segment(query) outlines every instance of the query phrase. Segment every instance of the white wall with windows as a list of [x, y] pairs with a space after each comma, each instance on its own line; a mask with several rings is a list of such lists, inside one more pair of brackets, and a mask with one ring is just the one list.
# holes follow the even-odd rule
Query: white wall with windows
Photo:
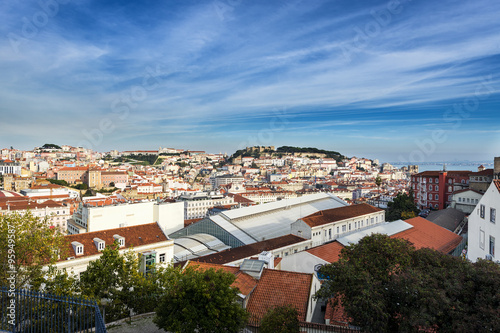
[[381, 211], [354, 217], [317, 226], [311, 228], [311, 227], [301, 220], [298, 220], [291, 225], [291, 233], [304, 238], [312, 240], [312, 246], [318, 246], [336, 239], [337, 238], [361, 229], [377, 224], [385, 222], [385, 211]]
[[450, 201], [451, 201], [450, 206], [459, 210], [467, 214], [471, 214], [474, 210], [476, 206], [479, 202], [483, 195], [483, 194], [473, 190], [463, 190], [453, 194]]
[[496, 248], [500, 239], [500, 227], [497, 218], [497, 213], [500, 209], [500, 180], [496, 180], [491, 183], [488, 189], [484, 194], [469, 217], [468, 253], [468, 258], [473, 262], [477, 261], [477, 258], [490, 259], [494, 261], [500, 261], [500, 253]]

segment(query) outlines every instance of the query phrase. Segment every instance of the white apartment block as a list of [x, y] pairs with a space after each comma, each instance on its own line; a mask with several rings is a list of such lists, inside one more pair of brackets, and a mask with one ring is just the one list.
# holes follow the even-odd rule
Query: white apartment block
[[157, 223], [150, 223], [136, 226], [120, 228], [65, 236], [65, 246], [59, 250], [59, 254], [60, 258], [56, 265], [59, 270], [65, 270], [70, 274], [79, 277], [81, 273], [85, 271], [90, 262], [98, 259], [101, 255], [106, 246], [111, 245], [116, 241], [119, 246], [119, 252], [122, 254], [127, 251], [133, 251], [139, 255], [141, 273], [147, 273], [150, 268], [149, 266], [154, 264], [164, 266], [172, 263], [174, 254], [174, 241], [168, 238]]
[[312, 240], [312, 246], [317, 246], [336, 239], [337, 238], [373, 225], [385, 222], [385, 211], [381, 209], [363, 203], [363, 204], [354, 205], [341, 207], [320, 211], [298, 220], [291, 225], [291, 234], [301, 237]]
[[73, 215], [73, 220], [68, 225], [68, 234], [74, 234], [98, 231], [123, 227], [128, 227], [157, 222], [166, 235], [183, 228], [184, 227], [183, 208], [183, 203], [160, 203], [149, 201], [148, 202], [132, 203], [121, 203], [98, 207], [85, 203], [81, 203], [77, 210]]
[[469, 217], [468, 228], [469, 232], [468, 237], [468, 258], [474, 262], [479, 258], [492, 260], [496, 261], [500, 261], [500, 253], [496, 252], [496, 240], [500, 240], [500, 226], [496, 219], [497, 211], [500, 211], [500, 180], [497, 179], [492, 182], [487, 190], [479, 201], [474, 210]]
[[33, 216], [42, 219], [47, 219], [47, 224], [50, 226], [54, 226], [64, 232], [67, 230], [67, 223], [71, 216], [70, 213], [70, 208], [51, 200], [44, 201], [43, 203], [37, 203], [33, 201], [25, 200], [27, 201], [18, 201], [14, 202], [10, 205], [7, 205], [7, 209], [2, 210], [0, 207], [0, 214], [18, 213], [19, 215], [23, 215], [27, 212], [30, 211]]
[[470, 189], [463, 189], [465, 190], [460, 190], [453, 193], [451, 197], [451, 201], [450, 206], [459, 210], [466, 214], [471, 214], [474, 210], [479, 201], [483, 195], [481, 192]]
[[16, 162], [14, 162], [10, 160], [0, 160], [0, 173], [1, 175], [6, 174], [12, 174], [21, 175], [21, 172], [22, 168], [20, 164]]
[[244, 197], [257, 203], [261, 204], [283, 200], [296, 198], [300, 196], [294, 192], [290, 191], [248, 191], [250, 192], [239, 193]]
[[184, 219], [189, 219], [202, 218], [207, 216], [208, 210], [216, 206], [234, 205], [234, 197], [225, 196], [219, 193], [213, 192], [195, 192], [193, 193], [184, 193], [179, 197], [178, 201], [183, 203], [184, 207]]
[[42, 202], [48, 200], [61, 201], [67, 199], [79, 199], [80, 195], [79, 191], [69, 189], [65, 187], [53, 184], [46, 184], [34, 186], [28, 189], [24, 189], [20, 191], [21, 194], [30, 198], [38, 202]]

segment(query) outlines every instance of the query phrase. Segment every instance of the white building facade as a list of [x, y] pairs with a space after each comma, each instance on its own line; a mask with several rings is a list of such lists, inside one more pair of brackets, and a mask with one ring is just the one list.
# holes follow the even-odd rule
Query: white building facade
[[216, 206], [234, 205], [234, 198], [229, 196], [225, 196], [219, 193], [213, 192], [196, 192], [192, 193], [186, 193], [181, 195], [178, 200], [183, 204], [184, 215], [184, 219], [189, 219], [202, 218], [207, 216], [208, 210]]
[[174, 232], [184, 227], [183, 208], [183, 203], [158, 203], [151, 201], [146, 202], [134, 203], [124, 203], [100, 207], [96, 207], [84, 204], [80, 204], [77, 210], [73, 215], [73, 222], [68, 224], [68, 234], [77, 234], [83, 232], [91, 232], [117, 228], [135, 226], [154, 222], [158, 222], [165, 234]]
[[500, 254], [496, 250], [496, 244], [500, 239], [500, 228], [499, 223], [496, 218], [498, 210], [500, 212], [500, 180], [493, 180], [488, 189], [484, 194], [469, 217], [468, 227], [469, 231], [468, 240], [468, 258], [474, 262], [479, 258], [500, 261]]

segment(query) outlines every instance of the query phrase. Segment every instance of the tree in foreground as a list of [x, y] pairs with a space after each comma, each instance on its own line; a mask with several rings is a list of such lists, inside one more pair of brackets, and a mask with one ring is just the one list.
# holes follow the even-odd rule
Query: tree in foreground
[[48, 223], [47, 218], [43, 219], [33, 216], [29, 210], [24, 214], [13, 213], [0, 215], [0, 260], [0, 285], [4, 285], [8, 286], [13, 285], [17, 288], [23, 288], [35, 284], [39, 284], [45, 275], [44, 266], [49, 266], [57, 263], [59, 252], [56, 250], [61, 248], [64, 240], [63, 234], [56, 228], [51, 227]]
[[290, 305], [283, 306], [279, 306], [269, 309], [262, 319], [259, 331], [263, 333], [299, 333], [300, 329], [298, 316], [298, 312], [296, 308]]
[[136, 313], [143, 313], [153, 311], [159, 299], [163, 289], [162, 282], [166, 279], [162, 278], [164, 273], [171, 268], [165, 268], [155, 267], [150, 274], [145, 275], [139, 270], [140, 264], [137, 254], [132, 251], [128, 251], [122, 254], [119, 251], [119, 247], [117, 243], [107, 246], [100, 257], [94, 261], [90, 262], [85, 272], [81, 274], [79, 286], [81, 293], [98, 301], [106, 303], [106, 321], [119, 319], [129, 316], [130, 310]]
[[406, 219], [415, 217], [421, 212], [415, 204], [413, 192], [414, 191], [410, 190], [409, 194], [403, 193], [398, 193], [392, 202], [388, 202], [388, 208], [386, 212], [386, 221], [394, 221], [400, 219]]
[[237, 332], [244, 328], [248, 319], [248, 314], [238, 302], [238, 289], [231, 286], [235, 279], [234, 275], [221, 270], [217, 271], [211, 269], [202, 271], [192, 267], [188, 267], [184, 270], [177, 269], [166, 276], [167, 281], [165, 293], [157, 307], [154, 321], [157, 326], [171, 332]]
[[352, 318], [352, 324], [360, 327], [367, 332], [415, 332], [423, 330], [439, 332], [463, 332], [500, 331], [500, 292], [498, 286], [500, 282], [500, 266], [491, 262], [481, 261], [473, 263], [429, 249], [416, 250], [409, 242], [376, 234], [364, 238], [357, 244], [348, 246], [343, 249], [339, 261], [325, 266], [319, 272], [328, 277], [316, 295], [319, 298], [335, 300], [334, 306], [342, 305], [348, 317]]

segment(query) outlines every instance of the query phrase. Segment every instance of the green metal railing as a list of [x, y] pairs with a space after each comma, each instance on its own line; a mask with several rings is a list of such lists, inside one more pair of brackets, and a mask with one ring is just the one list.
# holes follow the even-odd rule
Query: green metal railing
[[33, 291], [20, 289], [11, 290], [5, 287], [0, 287], [0, 331], [13, 332], [88, 332], [106, 333], [106, 328], [98, 306], [96, 302], [81, 298], [55, 295]]

